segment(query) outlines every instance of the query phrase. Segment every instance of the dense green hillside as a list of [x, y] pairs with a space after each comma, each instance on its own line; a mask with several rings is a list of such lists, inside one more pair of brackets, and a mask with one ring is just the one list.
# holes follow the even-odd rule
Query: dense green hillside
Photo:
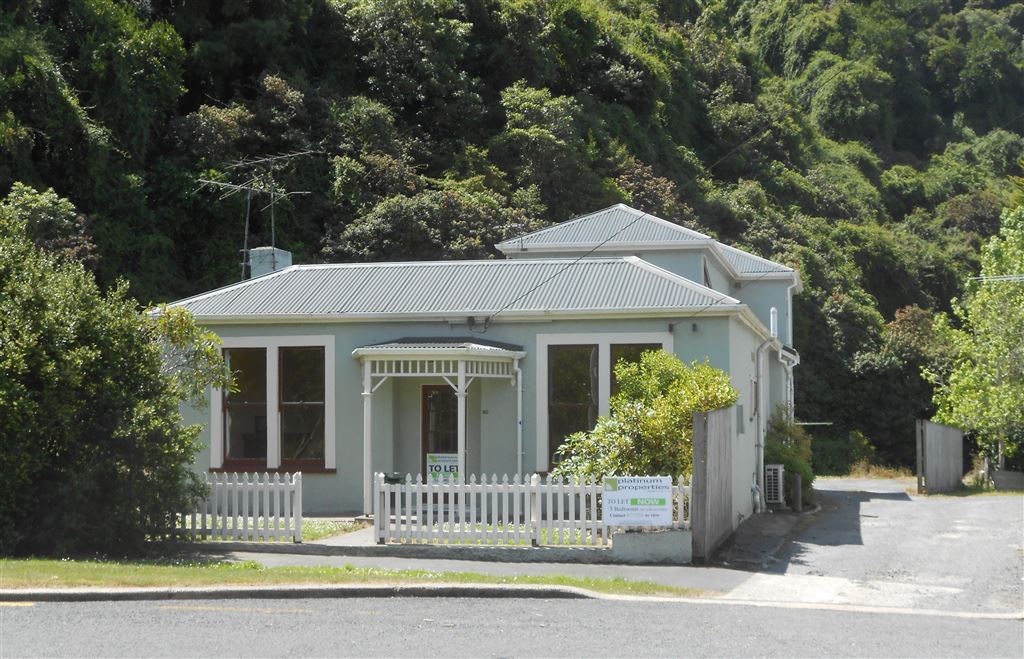
[[[797, 309], [798, 413], [802, 419], [834, 422], [830, 434], [844, 439], [851, 428], [863, 431], [888, 461], [908, 462], [914, 453], [909, 421], [927, 408], [931, 390], [917, 373], [928, 352], [929, 309], [945, 309], [977, 267], [980, 241], [997, 231], [1024, 153], [1024, 6], [1010, 0], [661, 0], [420, 0], [269, 0], [197, 1], [25, 0], [0, 18], [0, 196], [18, 182], [68, 198], [82, 215], [97, 250], [96, 273], [106, 286], [125, 276], [143, 301], [167, 300], [237, 279], [246, 199], [198, 189], [197, 179], [250, 180], [312, 194], [283, 198], [274, 207], [277, 242], [303, 262], [487, 256], [496, 240], [620, 200], [799, 267], [806, 285]], [[254, 203], [253, 244], [270, 243], [269, 210], [263, 197]], [[306, 151], [302, 157], [238, 167], [238, 161]]]

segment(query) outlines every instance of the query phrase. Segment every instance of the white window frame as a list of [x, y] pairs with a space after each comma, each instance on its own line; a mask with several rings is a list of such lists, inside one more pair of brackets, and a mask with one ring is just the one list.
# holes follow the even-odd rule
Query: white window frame
[[[324, 469], [336, 469], [335, 402], [335, 337], [331, 335], [295, 335], [289, 336], [255, 337], [222, 337], [222, 348], [263, 348], [267, 351], [266, 384], [268, 410], [267, 415], [267, 469], [279, 469], [281, 465], [280, 411], [279, 398], [279, 349], [295, 347], [320, 347], [324, 348], [325, 368], [324, 434]], [[224, 399], [222, 390], [214, 388], [211, 393], [210, 444], [210, 469], [219, 469], [223, 467], [224, 445]]]
[[545, 472], [549, 470], [548, 403], [548, 347], [555, 345], [598, 345], [598, 416], [606, 416], [610, 413], [611, 367], [611, 344], [651, 344], [660, 343], [663, 349], [670, 353], [674, 352], [673, 334], [666, 332], [623, 332], [621, 333], [577, 333], [537, 334], [536, 341], [537, 375], [536, 398], [537, 421], [536, 444], [536, 471]]

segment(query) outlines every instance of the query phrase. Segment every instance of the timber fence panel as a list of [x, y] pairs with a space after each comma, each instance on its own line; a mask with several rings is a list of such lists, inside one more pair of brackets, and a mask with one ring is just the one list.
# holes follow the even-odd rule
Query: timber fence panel
[[937, 493], [954, 491], [961, 486], [964, 472], [963, 449], [963, 433], [960, 429], [926, 420], [917, 420], [917, 485], [918, 493]]
[[217, 473], [203, 477], [210, 493], [193, 512], [177, 516], [178, 530], [194, 538], [207, 538], [215, 540], [291, 540], [299, 544], [302, 537], [301, 474], [259, 474]]
[[735, 437], [733, 422], [735, 415], [734, 407], [694, 415], [693, 449], [692, 502], [690, 508], [690, 519], [693, 535], [693, 556], [707, 561], [715, 550], [735, 529], [732, 501], [732, 447]]

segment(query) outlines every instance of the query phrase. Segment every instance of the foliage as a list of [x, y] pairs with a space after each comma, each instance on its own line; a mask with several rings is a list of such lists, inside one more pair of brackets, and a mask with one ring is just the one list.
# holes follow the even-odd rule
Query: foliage
[[858, 463], [874, 464], [876, 460], [874, 448], [864, 434], [858, 431], [852, 431], [846, 435], [838, 436], [823, 433], [815, 436], [812, 445], [812, 464], [815, 474], [822, 475], [845, 476], [851, 472]]
[[802, 426], [796, 425], [785, 407], [779, 406], [773, 413], [769, 421], [765, 439], [764, 454], [765, 464], [783, 464], [786, 473], [785, 490], [785, 499], [790, 502], [794, 501], [793, 476], [799, 474], [802, 480], [801, 490], [804, 501], [810, 501], [813, 496], [813, 483], [815, 476], [813, 467], [812, 438]]
[[[296, 261], [492, 257], [492, 241], [621, 201], [798, 267], [805, 285], [793, 318], [802, 362], [796, 394], [800, 418], [833, 422], [839, 435], [863, 430], [887, 457], [906, 463], [905, 408], [876, 423], [874, 414], [897, 399], [886, 380], [895, 373], [918, 401], [932, 385], [885, 356], [885, 327], [908, 304], [941, 313], [977, 270], [981, 243], [999, 231], [1001, 209], [1024, 198], [1011, 181], [1024, 177], [1022, 10], [1014, 2], [735, 0], [679, 3], [599, 0], [314, 0], [199, 3], [36, 0], [15, 5], [0, 18], [0, 196], [19, 183], [70, 200], [78, 210], [73, 234], [88, 240], [100, 287], [111, 290], [123, 276], [146, 302], [174, 299], [235, 281], [246, 199], [197, 191], [197, 178], [243, 181], [259, 173], [284, 190], [310, 192], [280, 200], [273, 208], [277, 245], [294, 252]], [[253, 204], [249, 244], [270, 244], [270, 209]], [[308, 155], [256, 168], [251, 161], [294, 151]]]
[[[0, 493], [0, 549], [4, 553], [50, 553], [137, 550], [147, 534], [166, 531], [168, 516], [191, 506], [203, 487], [188, 468], [197, 449], [198, 427], [180, 428], [179, 404], [210, 384], [227, 385], [228, 377], [211, 335], [197, 329], [191, 319], [178, 312], [159, 319], [140, 315], [124, 284], [102, 295], [92, 275], [67, 255], [47, 254], [35, 246], [28, 232], [34, 209], [55, 204], [73, 217], [75, 209], [46, 192], [29, 204], [24, 189], [0, 206], [0, 381], [0, 419], [4, 450], [0, 459], [4, 480]], [[177, 356], [168, 367], [161, 356], [164, 346]]]
[[678, 475], [691, 473], [693, 418], [695, 413], [729, 407], [737, 401], [738, 393], [724, 372], [705, 363], [686, 364], [672, 354], [659, 350], [645, 352], [638, 363], [622, 361], [615, 365], [615, 374], [620, 390], [612, 399], [610, 417], [600, 417], [594, 431], [573, 434], [558, 448], [559, 463], [553, 473], [563, 476], [591, 476], [598, 479], [607, 475]]
[[926, 370], [926, 374], [935, 385], [936, 420], [975, 434], [979, 443], [990, 457], [1002, 453], [1010, 458], [1019, 453], [1024, 440], [1024, 347], [1024, 284], [1019, 278], [1024, 272], [1024, 206], [1003, 214], [1001, 231], [987, 241], [982, 253], [981, 281], [972, 282], [964, 299], [954, 305], [955, 318], [962, 326], [956, 327], [948, 315], [936, 317], [935, 330], [953, 349], [952, 367], [945, 373], [935, 368]]

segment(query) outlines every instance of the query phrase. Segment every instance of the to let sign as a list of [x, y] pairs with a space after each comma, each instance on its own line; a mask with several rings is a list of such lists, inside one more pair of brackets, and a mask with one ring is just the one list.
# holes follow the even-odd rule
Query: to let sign
[[672, 479], [668, 477], [606, 477], [603, 481], [603, 497], [602, 512], [604, 525], [612, 526], [672, 526]]
[[458, 461], [458, 453], [428, 453], [426, 462], [428, 482], [440, 482], [444, 481], [453, 482], [458, 482], [459, 478]]

